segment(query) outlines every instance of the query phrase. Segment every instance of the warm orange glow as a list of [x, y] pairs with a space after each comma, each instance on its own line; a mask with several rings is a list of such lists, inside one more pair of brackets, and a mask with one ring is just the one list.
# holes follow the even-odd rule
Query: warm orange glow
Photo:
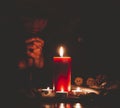
[[55, 84], [53, 82], [53, 92], [55, 89]]
[[59, 53], [60, 57], [63, 57], [64, 52], [64, 48], [61, 46], [59, 50]]
[[47, 87], [47, 90], [51, 89], [49, 88], [51, 87]]
[[65, 104], [64, 103], [60, 103], [60, 104], [59, 108], [65, 108]]
[[76, 93], [80, 93], [80, 92], [85, 94], [94, 93], [98, 95], [100, 92], [96, 90], [89, 88], [80, 87], [76, 87], [76, 89], [71, 91], [75, 94]]
[[89, 88], [82, 88], [82, 91], [86, 92], [84, 93], [86, 94], [90, 93], [94, 93], [98, 95], [100, 92], [96, 90]]
[[71, 86], [70, 85], [72, 84], [69, 84], [68, 89], [69, 92], [71, 90]]
[[61, 92], [64, 92], [64, 88], [62, 86], [61, 88]]
[[81, 91], [80, 87], [77, 87], [76, 90], [76, 92], [80, 92]]
[[74, 108], [82, 108], [81, 104], [79, 103], [75, 103], [74, 106]]
[[79, 87], [78, 87], [74, 90], [72, 90], [73, 93], [76, 94], [74, 93], [78, 93], [82, 92], [81, 88]]

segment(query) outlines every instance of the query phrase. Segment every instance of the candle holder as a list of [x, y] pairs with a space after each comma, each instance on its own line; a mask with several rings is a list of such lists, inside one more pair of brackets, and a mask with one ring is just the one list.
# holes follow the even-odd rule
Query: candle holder
[[64, 92], [58, 91], [56, 93], [56, 97], [59, 98], [66, 98], [68, 96], [68, 92]]

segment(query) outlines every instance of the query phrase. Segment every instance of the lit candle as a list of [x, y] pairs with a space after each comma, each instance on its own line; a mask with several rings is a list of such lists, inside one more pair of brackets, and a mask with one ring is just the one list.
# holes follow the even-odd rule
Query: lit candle
[[78, 88], [77, 86], [76, 90], [72, 90], [76, 92], [81, 92], [82, 91], [79, 86]]
[[72, 93], [75, 97], [76, 96], [84, 95], [84, 94], [81, 88], [80, 87], [76, 87], [73, 91], [72, 89]]
[[55, 95], [53, 91], [53, 90], [48, 87], [46, 88], [48, 89], [42, 89], [41, 94], [43, 97], [51, 97]]
[[63, 56], [64, 52], [64, 50], [62, 46], [61, 46], [59, 50], [60, 57], [53, 57], [54, 65], [54, 70], [55, 68], [54, 73], [54, 82], [53, 82], [55, 87], [55, 91], [57, 92], [61, 92], [59, 91], [63, 92], [67, 92], [71, 90], [71, 57], [65, 56]]
[[48, 91], [49, 93], [53, 90], [49, 88], [51, 87], [47, 87], [47, 89], [42, 89], [42, 91]]
[[82, 91], [80, 87], [78, 87], [74, 90], [71, 91], [75, 94], [78, 93]]

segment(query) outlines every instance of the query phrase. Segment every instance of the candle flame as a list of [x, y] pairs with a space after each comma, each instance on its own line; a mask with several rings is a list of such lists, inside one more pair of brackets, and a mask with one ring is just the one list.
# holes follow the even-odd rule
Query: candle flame
[[53, 83], [53, 92], [55, 89], [55, 85]]
[[68, 91], [72, 90], [71, 89], [70, 85], [69, 87], [68, 85]]
[[64, 92], [64, 90], [65, 89], [61, 88], [61, 92]]
[[51, 87], [47, 87], [47, 90], [51, 89], [49, 88]]
[[82, 91], [81, 90], [80, 87], [77, 87], [76, 90], [78, 92]]
[[59, 51], [60, 57], [63, 57], [64, 51], [63, 47], [61, 46]]

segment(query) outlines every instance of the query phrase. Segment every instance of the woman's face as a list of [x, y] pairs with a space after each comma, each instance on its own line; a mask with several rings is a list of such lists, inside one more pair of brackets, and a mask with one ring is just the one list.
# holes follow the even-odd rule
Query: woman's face
[[46, 26], [48, 21], [46, 20], [48, 19], [40, 18], [36, 18], [24, 17], [23, 19], [24, 27], [26, 31], [27, 32], [35, 34], [38, 32], [41, 32]]

